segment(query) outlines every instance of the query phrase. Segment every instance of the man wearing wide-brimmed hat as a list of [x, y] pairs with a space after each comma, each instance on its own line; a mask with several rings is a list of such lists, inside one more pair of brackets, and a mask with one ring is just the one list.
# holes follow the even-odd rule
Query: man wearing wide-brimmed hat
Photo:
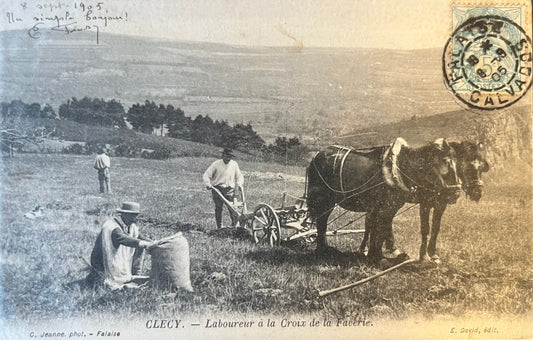
[[139, 230], [135, 222], [140, 211], [140, 207], [139, 203], [133, 202], [123, 202], [121, 207], [116, 210], [121, 216], [108, 219], [103, 225], [101, 230], [97, 238], [91, 254], [91, 261], [92, 271], [87, 280], [93, 284], [100, 279], [107, 285], [113, 288], [120, 288], [126, 283], [132, 280], [135, 276], [140, 274], [143, 254], [144, 249], [148, 249], [154, 245], [152, 241], [140, 235]]
[[[244, 178], [236, 161], [232, 159], [234, 157], [232, 150], [225, 148], [222, 152], [222, 159], [213, 162], [208, 168], [203, 175], [203, 181], [208, 191], [215, 187], [228, 201], [233, 202], [235, 195], [235, 191], [236, 185], [241, 190], [244, 183]], [[222, 228], [222, 213], [224, 202], [213, 190], [212, 195], [215, 206], [215, 217], [217, 228]], [[233, 226], [235, 226], [237, 222], [237, 215], [236, 217], [228, 206], [228, 208]]]

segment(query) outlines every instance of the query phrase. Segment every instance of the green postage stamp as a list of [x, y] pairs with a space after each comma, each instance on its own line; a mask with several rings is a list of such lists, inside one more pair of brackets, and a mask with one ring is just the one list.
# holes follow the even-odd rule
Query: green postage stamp
[[443, 55], [443, 67], [446, 84], [459, 100], [470, 107], [483, 110], [492, 110], [504, 108], [512, 105], [529, 92], [532, 79], [532, 46], [530, 34], [526, 29], [531, 30], [531, 13], [527, 7], [510, 3], [488, 7], [482, 6], [453, 4], [452, 9], [452, 25], [453, 33], [445, 48]]

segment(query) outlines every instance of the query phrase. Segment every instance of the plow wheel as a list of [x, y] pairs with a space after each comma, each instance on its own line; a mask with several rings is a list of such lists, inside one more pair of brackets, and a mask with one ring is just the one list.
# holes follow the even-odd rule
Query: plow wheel
[[272, 207], [267, 204], [260, 204], [255, 209], [252, 224], [252, 233], [255, 243], [264, 243], [268, 244], [272, 247], [276, 245], [280, 245], [281, 239], [280, 223], [277, 214]]

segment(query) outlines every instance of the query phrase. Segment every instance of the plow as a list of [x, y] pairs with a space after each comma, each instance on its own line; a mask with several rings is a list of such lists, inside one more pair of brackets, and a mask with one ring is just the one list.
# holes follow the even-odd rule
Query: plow
[[[230, 210], [237, 218], [240, 227], [246, 228], [251, 232], [253, 241], [258, 244], [266, 244], [272, 247], [281, 245], [283, 243], [299, 239], [303, 239], [308, 242], [313, 242], [316, 236], [317, 231], [310, 217], [306, 204], [306, 197], [296, 196], [287, 193], [283, 193], [280, 203], [276, 208], [266, 203], [259, 203], [252, 211], [248, 211], [244, 191], [240, 190], [240, 197], [231, 202], [224, 197], [218, 189], [212, 188]], [[364, 233], [365, 229], [344, 229], [346, 225], [338, 229], [326, 232], [326, 236], [337, 236], [353, 234]], [[353, 219], [349, 224], [356, 222]]]
[[[248, 211], [244, 190], [239, 190], [240, 195], [231, 202], [216, 188], [212, 188], [213, 192], [217, 195], [237, 218], [238, 226], [250, 231], [254, 243], [267, 245], [271, 247], [276, 247], [293, 240], [302, 239], [308, 242], [314, 242], [317, 232], [313, 222], [310, 217], [306, 204], [306, 198], [301, 196], [295, 196], [287, 193], [283, 193], [280, 203], [276, 208], [266, 203], [260, 203], [253, 210]], [[387, 274], [406, 265], [418, 261], [414, 259], [406, 259], [406, 260], [373, 275], [349, 284], [326, 290], [316, 291], [316, 297], [320, 298], [356, 287]], [[335, 230], [327, 231], [326, 236], [337, 236], [364, 233], [365, 229], [343, 229], [366, 215], [363, 214]], [[346, 211], [330, 222], [333, 222], [343, 216]], [[414, 205], [400, 213], [411, 209]]]

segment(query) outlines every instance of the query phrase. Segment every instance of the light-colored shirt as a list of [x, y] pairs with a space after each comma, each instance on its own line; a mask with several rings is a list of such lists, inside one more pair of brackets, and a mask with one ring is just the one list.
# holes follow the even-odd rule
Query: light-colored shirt
[[110, 168], [110, 158], [104, 153], [97, 155], [95, 161], [94, 168], [99, 170], [107, 168]]
[[[103, 274], [105, 278], [105, 283], [113, 287], [119, 287], [124, 283], [132, 279], [132, 271], [133, 259], [135, 251], [135, 247], [128, 246], [121, 244], [116, 247], [113, 243], [113, 239], [112, 235], [114, 230], [118, 228], [122, 230], [128, 237], [137, 239], [139, 235], [138, 227], [133, 223], [128, 227], [121, 222], [119, 218], [108, 219], [103, 225], [95, 247], [97, 250], [93, 249], [93, 253], [101, 251], [101, 254], [92, 254], [91, 259], [97, 255], [101, 255], [103, 264]], [[100, 245], [97, 243], [101, 241]]]
[[244, 178], [241, 172], [237, 163], [233, 160], [230, 160], [227, 165], [221, 160], [217, 160], [210, 165], [203, 175], [203, 181], [206, 186], [218, 186], [235, 188], [235, 185], [242, 187], [244, 183]]

